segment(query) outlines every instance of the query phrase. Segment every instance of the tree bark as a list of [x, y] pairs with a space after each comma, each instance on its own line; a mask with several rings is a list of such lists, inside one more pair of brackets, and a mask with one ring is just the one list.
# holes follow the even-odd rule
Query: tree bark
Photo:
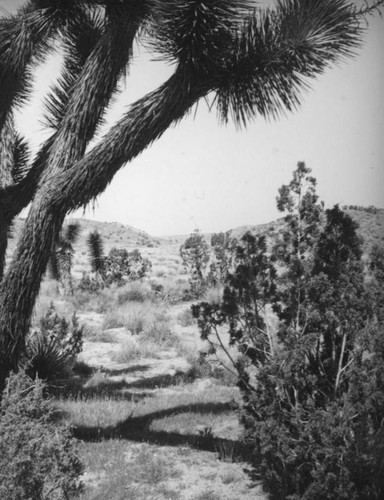
[[10, 226], [7, 221], [4, 217], [0, 210], [0, 283], [3, 276], [5, 267], [5, 262], [6, 254], [8, 239], [8, 234]]
[[[57, 238], [69, 206], [58, 206], [53, 197], [56, 196], [55, 186], [60, 176], [83, 156], [88, 142], [93, 136], [104, 111], [116, 89], [119, 78], [126, 66], [132, 53], [132, 45], [139, 25], [141, 10], [135, 10], [136, 17], [123, 6], [118, 4], [107, 10], [108, 26], [103, 36], [89, 57], [70, 94], [66, 107], [66, 113], [60, 123], [59, 129], [43, 150], [30, 174], [36, 191], [32, 205], [15, 258], [0, 287], [0, 366], [0, 386], [1, 375], [17, 368], [18, 359], [24, 348], [25, 337], [28, 331], [34, 304], [53, 244]], [[7, 199], [3, 199], [0, 207], [10, 215], [28, 200], [32, 187], [28, 183], [24, 182], [16, 188], [19, 202], [12, 196], [12, 189], [8, 191]]]
[[[13, 185], [14, 150], [15, 144], [15, 136], [13, 120], [10, 112], [7, 116], [2, 129], [0, 129], [0, 197], [7, 188]], [[8, 238], [8, 233], [12, 218], [8, 217], [3, 210], [0, 201], [0, 283], [3, 276], [5, 265], [5, 261]]]
[[[179, 121], [195, 102], [212, 90], [220, 90], [221, 110], [226, 117], [229, 109], [239, 121], [256, 115], [272, 115], [284, 106], [289, 110], [299, 102], [298, 91], [301, 86], [301, 76], [309, 77], [321, 73], [327, 64], [335, 60], [338, 53], [347, 55], [357, 43], [358, 31], [341, 1], [335, 8], [330, 0], [320, 10], [316, 2], [309, 2], [314, 15], [302, 14], [306, 6], [296, 2], [286, 15], [306, 24], [285, 23], [277, 16], [276, 30], [281, 29], [281, 36], [263, 40], [263, 27], [255, 24], [246, 37], [244, 47], [238, 44], [226, 54], [217, 54], [205, 64], [206, 45], [200, 46], [203, 64], [196, 64], [196, 57], [178, 57], [179, 52], [171, 48], [172, 58], [180, 61], [175, 74], [161, 87], [133, 105], [120, 122], [111, 129], [97, 146], [84, 156], [86, 146], [93, 135], [128, 59], [135, 34], [151, 6], [152, 2], [135, 0], [120, 2], [105, 0], [110, 30], [85, 63], [85, 67], [71, 91], [56, 133], [41, 159], [39, 173], [32, 206], [14, 258], [0, 287], [0, 351], [3, 355], [2, 374], [16, 366], [29, 325], [33, 307], [52, 247], [67, 213], [86, 204], [103, 191], [118, 170], [161, 136], [170, 125]], [[20, 73], [25, 58], [33, 59], [30, 45], [34, 40], [30, 34], [21, 31], [26, 46], [20, 61], [15, 65], [11, 57], [6, 64], [9, 79], [0, 77], [0, 85], [10, 89], [14, 70], [19, 87], [26, 75]], [[59, 2], [66, 12], [52, 9], [53, 20], [45, 29], [51, 31], [68, 15], [66, 2]], [[15, 203], [7, 192], [8, 208], [25, 203], [29, 187], [25, 185], [17, 192], [24, 201]], [[10, 53], [6, 38], [0, 36], [0, 55]], [[199, 26], [192, 25], [192, 49], [199, 34]], [[256, 40], [261, 40], [258, 50], [248, 50]], [[324, 35], [325, 39], [311, 36], [313, 29]], [[72, 0], [67, 3], [73, 8], [83, 3]], [[12, 94], [8, 101], [15, 101], [17, 96]], [[269, 50], [264, 54], [265, 43]], [[44, 43], [38, 43], [41, 51]], [[167, 42], [163, 48], [167, 54]]]
[[209, 91], [209, 85], [202, 85], [198, 78], [192, 82], [187, 79], [184, 71], [179, 71], [162, 87], [145, 98], [138, 101], [124, 118], [105, 136], [104, 140], [81, 160], [59, 175], [53, 170], [47, 169], [38, 189], [14, 258], [0, 288], [0, 351], [6, 355], [1, 360], [4, 366], [3, 373], [16, 368], [19, 354], [23, 349], [25, 337], [29, 327], [30, 319], [42, 276], [45, 271], [52, 245], [59, 233], [66, 214], [76, 208], [87, 203], [103, 191], [118, 169], [136, 156], [151, 143], [162, 135], [171, 124], [181, 119], [184, 115], [197, 100]]

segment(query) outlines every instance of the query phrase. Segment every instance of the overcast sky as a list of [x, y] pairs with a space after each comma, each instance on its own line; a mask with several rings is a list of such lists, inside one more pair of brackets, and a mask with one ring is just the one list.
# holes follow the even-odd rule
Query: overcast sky
[[[215, 113], [209, 113], [205, 103], [201, 101], [196, 112], [186, 117], [178, 126], [167, 131], [161, 139], [118, 173], [104, 194], [99, 197], [94, 209], [87, 209], [84, 217], [104, 221], [118, 221], [144, 230], [154, 235], [188, 233], [198, 228], [205, 232], [222, 231], [241, 225], [267, 222], [279, 216], [274, 204], [278, 187], [289, 181], [298, 161], [305, 161], [318, 181], [318, 192], [328, 207], [336, 203], [384, 206], [384, 18], [371, 19], [364, 45], [356, 58], [327, 71], [322, 77], [312, 82], [312, 90], [304, 96], [301, 108], [276, 122], [267, 123], [261, 117], [250, 124], [247, 129], [239, 132], [232, 124], [220, 126]], [[171, 74], [172, 68], [160, 62], [154, 63], [142, 49], [136, 52], [129, 77], [117, 100], [108, 112], [106, 128], [124, 113], [128, 104], [159, 85]], [[50, 57], [37, 74], [34, 97], [30, 105], [18, 114], [18, 123], [23, 132], [31, 138], [35, 148], [48, 133], [40, 123], [41, 96], [60, 68], [60, 56]], [[22, 0], [0, 0], [0, 6], [12, 11]]]

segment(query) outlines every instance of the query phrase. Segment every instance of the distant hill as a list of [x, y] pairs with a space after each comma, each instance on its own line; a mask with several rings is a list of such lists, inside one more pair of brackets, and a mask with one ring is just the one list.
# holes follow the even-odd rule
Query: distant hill
[[[181, 245], [189, 235], [177, 235], [159, 238], [153, 237], [144, 231], [116, 222], [102, 222], [83, 219], [68, 219], [68, 222], [77, 222], [80, 226], [80, 236], [75, 248], [76, 252], [83, 253], [87, 251], [86, 240], [89, 233], [96, 230], [101, 234], [104, 242], [105, 251], [108, 252], [112, 247], [125, 248], [141, 248], [146, 247], [150, 248], [170, 245]], [[363, 252], [367, 255], [374, 244], [384, 245], [384, 210], [373, 207], [350, 207], [342, 207], [359, 225], [358, 231], [363, 240]], [[281, 218], [266, 224], [241, 226], [227, 231], [229, 237], [240, 239], [243, 234], [248, 231], [258, 235], [265, 234], [272, 241], [282, 228], [285, 220]], [[17, 237], [24, 223], [24, 219], [17, 219], [13, 230], [14, 236], [9, 243], [8, 256], [12, 253], [15, 246]], [[208, 242], [212, 234], [206, 234]]]
[[[372, 207], [352, 207], [348, 206], [343, 208], [359, 226], [358, 233], [363, 240], [363, 252], [367, 255], [374, 244], [384, 246], [384, 209]], [[242, 235], [249, 231], [256, 235], [267, 235], [272, 241], [284, 225], [284, 217], [268, 223], [252, 226], [253, 225], [242, 226], [229, 230], [227, 233], [230, 237], [240, 239]]]
[[[106, 253], [113, 247], [125, 248], [144, 247], [155, 247], [160, 245], [164, 240], [152, 237], [144, 231], [116, 222], [103, 222], [72, 218], [67, 220], [67, 223], [78, 223], [80, 227], [80, 233], [78, 241], [75, 246], [75, 251], [85, 251], [87, 238], [90, 232], [97, 230], [103, 238]], [[13, 251], [15, 245], [18, 237], [24, 224], [24, 219], [16, 219], [12, 231], [12, 237], [9, 244], [8, 254]]]
[[160, 245], [162, 241], [158, 238], [154, 238], [144, 231], [134, 228], [131, 226], [116, 222], [105, 222], [93, 221], [85, 219], [68, 219], [67, 222], [74, 223], [78, 223], [80, 227], [80, 234], [79, 241], [77, 246], [85, 247], [87, 238], [90, 233], [96, 230], [100, 233], [104, 242], [105, 250], [108, 251], [113, 247], [125, 248], [140, 247], [155, 247]]
[[380, 246], [384, 246], [384, 209], [382, 209], [371, 207], [365, 208], [361, 207], [353, 208], [348, 207], [344, 210], [359, 224], [359, 228], [358, 232], [363, 239], [363, 248], [365, 253], [369, 252], [369, 250], [374, 244], [378, 244]]

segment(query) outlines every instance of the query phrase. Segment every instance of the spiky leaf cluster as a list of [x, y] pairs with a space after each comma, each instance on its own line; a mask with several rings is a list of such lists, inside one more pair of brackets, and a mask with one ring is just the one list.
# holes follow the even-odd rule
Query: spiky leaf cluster
[[66, 112], [66, 106], [70, 97], [70, 93], [76, 82], [87, 59], [96, 45], [102, 34], [104, 26], [104, 21], [102, 15], [97, 11], [91, 11], [75, 19], [67, 31], [67, 35], [63, 41], [64, 45], [63, 47], [65, 58], [61, 77], [45, 100], [46, 112], [45, 123], [54, 130], [58, 129], [63, 118]]
[[2, 115], [8, 112], [10, 103], [14, 105], [21, 104], [28, 98], [31, 89], [30, 84], [32, 80], [32, 68], [36, 63], [41, 62], [51, 46], [53, 41], [60, 32], [65, 32], [67, 27], [82, 13], [82, 7], [74, 0], [65, 1], [57, 0], [50, 0], [42, 1], [32, 0], [15, 15], [0, 19], [0, 87], [2, 91], [0, 97], [0, 118], [4, 119]]
[[105, 260], [104, 251], [104, 246], [101, 234], [96, 230], [88, 235], [87, 239], [87, 243], [90, 255], [91, 268], [94, 273], [99, 273], [103, 270], [104, 266], [104, 258]]
[[264, 117], [276, 117], [286, 110], [291, 111], [300, 103], [301, 91], [308, 86], [307, 78], [316, 76], [341, 57], [351, 55], [360, 41], [361, 31], [350, 4], [343, 0], [286, 0], [278, 2], [275, 10], [257, 11], [255, 15], [248, 16], [237, 33], [229, 50], [225, 55], [223, 68], [218, 77], [217, 94], [217, 103], [220, 116], [226, 122], [231, 115], [237, 124], [246, 124], [248, 120], [259, 114]]
[[238, 27], [244, 14], [250, 10], [251, 1], [247, 0], [165, 0], [161, 2], [154, 2], [149, 28], [155, 39], [150, 43], [155, 50], [171, 61], [185, 64], [198, 71], [207, 72], [218, 66], [223, 56], [223, 52], [227, 51], [232, 41], [231, 37]]

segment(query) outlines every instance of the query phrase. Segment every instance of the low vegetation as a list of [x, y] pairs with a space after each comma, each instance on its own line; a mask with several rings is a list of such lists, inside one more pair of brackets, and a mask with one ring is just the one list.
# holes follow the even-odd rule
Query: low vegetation
[[18, 375], [10, 375], [1, 401], [0, 412], [0, 498], [5, 499], [23, 499], [62, 500], [79, 496], [83, 490], [83, 484], [81, 480], [83, 469], [79, 454], [79, 445], [71, 435], [69, 427], [55, 422], [55, 414], [54, 409], [49, 400], [44, 397], [44, 384], [38, 379], [33, 381], [21, 371]]
[[[11, 377], [3, 404], [0, 426], [5, 445], [23, 458], [12, 460], [5, 454], [4, 470], [13, 479], [21, 462], [30, 471], [14, 490], [0, 496], [5, 499], [24, 498], [22, 491], [39, 491], [40, 498], [131, 499], [182, 500], [213, 499], [344, 499], [378, 500], [382, 492], [383, 443], [380, 424], [383, 415], [383, 252], [379, 233], [381, 210], [325, 209], [316, 196], [316, 184], [305, 164], [299, 164], [291, 183], [279, 191], [278, 203], [286, 218], [251, 232], [219, 233], [207, 238], [197, 231], [184, 241], [176, 239], [127, 249], [110, 246], [104, 254], [104, 238], [96, 236], [91, 253], [85, 227], [76, 240], [65, 230], [54, 251], [69, 250], [70, 264], [57, 282], [47, 275], [40, 294], [23, 361], [26, 374], [20, 383]], [[23, 407], [39, 405], [47, 417], [38, 412], [22, 421], [15, 400]], [[360, 229], [348, 216], [360, 213]], [[11, 405], [8, 398], [15, 383], [18, 389]], [[31, 438], [41, 427], [45, 441]], [[145, 273], [133, 272], [133, 260]], [[362, 238], [371, 229], [369, 244]], [[43, 461], [39, 449], [48, 450]], [[65, 235], [73, 242], [66, 248]]]
[[[245, 233], [236, 249], [233, 270], [228, 274], [221, 303], [203, 302], [192, 307], [203, 338], [209, 341], [212, 353], [218, 348], [224, 349], [238, 375], [243, 402], [242, 419], [247, 439], [253, 443], [253, 460], [260, 473], [267, 491], [275, 498], [323, 500], [332, 498], [368, 500], [379, 499], [384, 493], [382, 478], [384, 451], [382, 424], [384, 417], [384, 325], [382, 321], [383, 253], [375, 247], [371, 255], [371, 265], [364, 270], [361, 246], [353, 220], [337, 206], [324, 212], [315, 192], [316, 183], [305, 164], [299, 163], [290, 184], [281, 188], [277, 200], [279, 209], [286, 213], [284, 230], [276, 241], [272, 253], [267, 252], [266, 237]], [[227, 330], [231, 344], [237, 347], [237, 358], [223, 344], [222, 328]], [[271, 310], [278, 321], [271, 325]]]

